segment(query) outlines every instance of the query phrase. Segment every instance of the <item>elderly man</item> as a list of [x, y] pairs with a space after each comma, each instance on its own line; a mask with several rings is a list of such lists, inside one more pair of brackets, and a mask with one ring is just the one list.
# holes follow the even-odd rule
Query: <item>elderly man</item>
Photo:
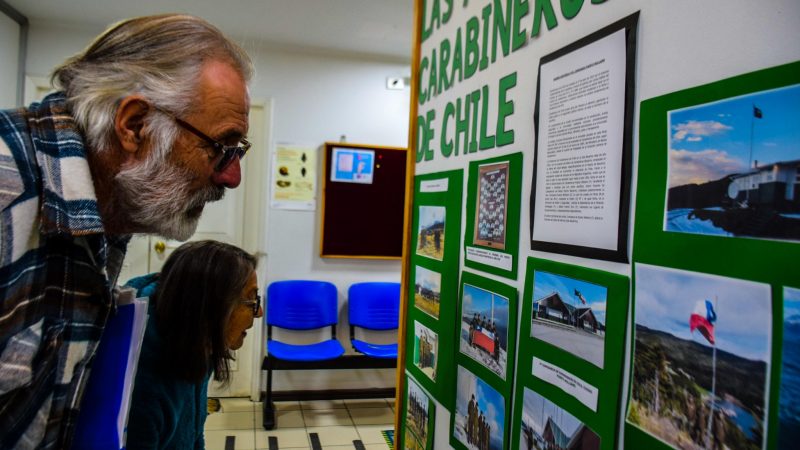
[[0, 375], [0, 448], [69, 448], [90, 362], [115, 301], [115, 284], [131, 233], [153, 233], [183, 241], [192, 235], [206, 203], [221, 199], [226, 188], [235, 188], [240, 183], [240, 160], [250, 147], [247, 141], [249, 101], [246, 84], [252, 73], [251, 62], [243, 50], [202, 19], [183, 15], [162, 15], [125, 20], [109, 29], [85, 50], [56, 69], [52, 78], [62, 90], [25, 109], [0, 111]]

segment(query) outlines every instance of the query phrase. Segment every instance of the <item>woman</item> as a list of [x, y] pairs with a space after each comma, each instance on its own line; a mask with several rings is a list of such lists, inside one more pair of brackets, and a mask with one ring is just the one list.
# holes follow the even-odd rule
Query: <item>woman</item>
[[184, 244], [169, 256], [160, 274], [153, 274], [131, 280], [128, 285], [138, 289], [139, 296], [149, 296], [149, 317], [133, 390], [127, 432], [127, 449], [204, 449], [204, 425], [207, 414], [207, 386], [212, 371], [215, 381], [230, 382], [229, 361], [233, 359], [232, 351], [240, 348], [254, 319], [262, 316], [255, 269], [257, 259], [235, 246], [215, 241], [198, 241]]

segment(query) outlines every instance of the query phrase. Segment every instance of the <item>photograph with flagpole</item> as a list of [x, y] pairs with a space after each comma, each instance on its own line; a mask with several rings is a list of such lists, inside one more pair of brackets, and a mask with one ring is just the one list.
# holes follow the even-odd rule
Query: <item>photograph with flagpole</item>
[[800, 241], [800, 125], [800, 84], [754, 93], [668, 112], [669, 145], [667, 194], [664, 231], [732, 237], [747, 237], [778, 240]]
[[509, 299], [494, 292], [464, 283], [461, 302], [461, 315], [460, 352], [480, 363], [505, 380], [506, 376], [507, 360], [509, 317]]
[[770, 285], [731, 278], [641, 264], [635, 264], [635, 340], [627, 421], [675, 448], [684, 449], [724, 449], [735, 450], [764, 449], [766, 444], [768, 383], [771, 357], [772, 304]]
[[779, 404], [779, 419], [778, 450], [786, 450], [795, 449], [800, 441], [800, 289], [784, 287], [783, 292], [784, 315], [783, 326], [783, 337], [780, 391]]
[[577, 449], [584, 450], [599, 450], [601, 441], [600, 437], [592, 430], [568, 412], [539, 394], [525, 387], [524, 391], [519, 450]]
[[549, 343], [564, 350], [601, 368], [604, 368], [604, 346], [606, 327], [606, 307], [608, 292], [607, 287], [561, 275], [542, 271], [534, 271], [534, 290], [531, 323], [531, 336]]

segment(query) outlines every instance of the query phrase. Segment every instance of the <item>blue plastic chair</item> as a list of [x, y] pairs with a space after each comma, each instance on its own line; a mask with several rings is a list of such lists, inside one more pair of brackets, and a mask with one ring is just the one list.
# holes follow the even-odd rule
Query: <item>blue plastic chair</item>
[[[274, 282], [270, 284], [267, 290], [265, 322], [267, 326], [266, 354], [262, 368], [267, 370], [266, 398], [264, 403], [263, 426], [268, 430], [274, 429], [276, 425], [274, 405], [272, 401], [272, 370], [289, 369], [303, 369], [305, 363], [337, 359], [345, 353], [345, 349], [336, 338], [336, 325], [338, 321], [338, 293], [336, 287], [330, 282], [306, 280], [288, 280]], [[331, 331], [330, 339], [310, 344], [294, 344], [272, 339], [272, 327], [291, 330], [313, 330], [330, 327]]]
[[[317, 361], [336, 358], [344, 354], [345, 350], [336, 338], [336, 325], [338, 321], [338, 296], [336, 287], [332, 283], [321, 281], [298, 280], [272, 282], [267, 291], [267, 312], [265, 320], [267, 327], [267, 352], [269, 356], [288, 361]], [[310, 330], [331, 327], [331, 339], [311, 344], [292, 344], [272, 339], [272, 326], [292, 330]]]
[[355, 327], [373, 330], [397, 330], [399, 321], [400, 284], [389, 282], [364, 282], [351, 285], [348, 292], [348, 314], [350, 325], [350, 337], [352, 346], [356, 351], [368, 356], [376, 358], [397, 359], [398, 344], [376, 344], [355, 338]]

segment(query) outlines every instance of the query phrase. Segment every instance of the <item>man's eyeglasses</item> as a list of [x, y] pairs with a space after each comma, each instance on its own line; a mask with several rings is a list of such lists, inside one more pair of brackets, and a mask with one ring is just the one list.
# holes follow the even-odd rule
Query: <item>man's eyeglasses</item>
[[252, 144], [247, 139], [241, 138], [239, 145], [234, 146], [226, 145], [208, 136], [190, 124], [171, 113], [155, 106], [155, 109], [169, 116], [180, 126], [206, 142], [214, 149], [215, 153], [214, 158], [218, 157], [221, 153], [222, 156], [214, 169], [217, 172], [222, 172], [230, 165], [235, 157], [242, 159], [250, 148]]
[[254, 316], [257, 316], [260, 308], [261, 308], [261, 296], [257, 294], [256, 293], [255, 299], [249, 300], [245, 300], [241, 301], [242, 304], [250, 306], [252, 310]]

